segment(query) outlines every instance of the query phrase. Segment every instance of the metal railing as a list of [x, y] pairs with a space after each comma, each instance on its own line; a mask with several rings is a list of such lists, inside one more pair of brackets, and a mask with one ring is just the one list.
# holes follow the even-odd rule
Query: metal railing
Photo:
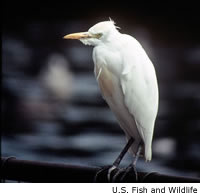
[[[100, 169], [99, 167], [88, 167], [78, 166], [63, 164], [43, 162], [22, 160], [19, 160], [13, 157], [6, 158], [2, 157], [1, 160], [1, 181], [3, 182], [9, 180], [20, 182], [55, 182], [59, 183], [63, 182], [68, 183], [81, 183], [85, 182], [89, 183], [94, 182], [96, 174]], [[167, 182], [165, 183], [174, 182], [188, 182], [195, 183], [200, 182], [200, 178], [192, 178], [176, 176], [172, 176], [161, 174], [155, 172], [149, 173], [142, 172], [138, 172], [138, 182]], [[107, 182], [107, 175], [102, 172], [102, 174], [98, 176], [98, 180], [95, 182]], [[136, 178], [130, 177], [122, 182], [136, 182]]]

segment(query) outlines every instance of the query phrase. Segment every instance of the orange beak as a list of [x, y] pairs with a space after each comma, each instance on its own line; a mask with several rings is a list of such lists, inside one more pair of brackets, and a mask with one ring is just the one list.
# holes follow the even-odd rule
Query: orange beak
[[84, 38], [89, 38], [92, 36], [87, 32], [80, 32], [78, 33], [74, 33], [66, 35], [62, 38], [67, 39], [77, 39], [78, 40]]

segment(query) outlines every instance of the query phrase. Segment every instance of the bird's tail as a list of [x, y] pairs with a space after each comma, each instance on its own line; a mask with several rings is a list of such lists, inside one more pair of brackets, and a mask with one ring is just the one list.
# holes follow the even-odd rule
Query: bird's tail
[[145, 152], [144, 153], [146, 162], [147, 161], [151, 161], [152, 157], [152, 147], [151, 143], [149, 144], [145, 144]]

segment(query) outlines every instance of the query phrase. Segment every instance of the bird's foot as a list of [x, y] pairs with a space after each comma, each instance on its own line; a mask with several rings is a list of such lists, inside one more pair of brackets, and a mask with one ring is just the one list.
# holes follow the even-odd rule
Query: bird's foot
[[118, 182], [121, 182], [121, 178], [123, 175], [125, 171], [125, 169], [123, 168], [119, 168], [121, 169], [118, 169], [116, 173], [113, 175], [112, 182], [116, 182], [114, 183]]
[[95, 177], [94, 182], [111, 182], [112, 180], [112, 178], [115, 174], [117, 167], [113, 165], [111, 166], [107, 166], [103, 167], [96, 173]]
[[[113, 166], [109, 168], [107, 176], [109, 182], [113, 181], [112, 180], [112, 174], [111, 176], [112, 172], [114, 172], [117, 168], [114, 164]], [[114, 173], [114, 175], [115, 175], [115, 174]]]
[[127, 168], [123, 169], [119, 169], [114, 176], [112, 181], [115, 182], [133, 182], [133, 181], [137, 182], [138, 180], [138, 175], [136, 169], [136, 167], [135, 166], [131, 164], [131, 166], [130, 164]]

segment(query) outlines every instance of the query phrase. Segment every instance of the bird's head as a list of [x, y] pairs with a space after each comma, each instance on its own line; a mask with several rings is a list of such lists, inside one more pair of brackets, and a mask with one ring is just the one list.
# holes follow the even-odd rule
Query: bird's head
[[104, 42], [109, 41], [110, 35], [112, 35], [112, 36], [118, 33], [117, 27], [116, 27], [114, 22], [111, 19], [110, 21], [106, 21], [100, 22], [91, 27], [87, 32], [81, 32], [77, 33], [69, 34], [65, 36], [64, 35], [64, 39], [77, 39], [79, 40], [86, 45], [90, 45], [95, 46], [99, 45], [99, 44]]

